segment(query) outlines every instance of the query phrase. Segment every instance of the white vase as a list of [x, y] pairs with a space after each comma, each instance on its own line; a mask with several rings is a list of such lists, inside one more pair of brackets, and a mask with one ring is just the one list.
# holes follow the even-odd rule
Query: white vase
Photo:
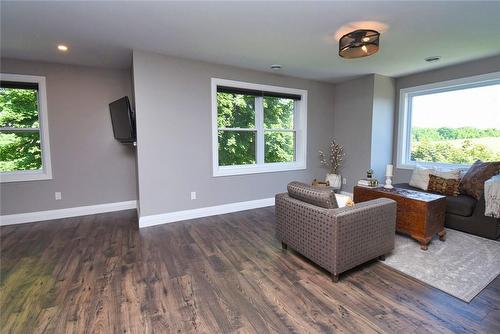
[[341, 188], [342, 178], [341, 180], [341, 175], [337, 174], [327, 174], [326, 177], [325, 181], [328, 181], [331, 187], [335, 189], [339, 189]]

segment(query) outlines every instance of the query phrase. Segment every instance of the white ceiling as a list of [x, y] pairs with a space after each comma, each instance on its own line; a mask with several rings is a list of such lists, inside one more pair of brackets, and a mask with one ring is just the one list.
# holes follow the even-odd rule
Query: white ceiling
[[[264, 2], [107, 2], [9, 2], [1, 1], [1, 56], [6, 57], [109, 67], [130, 67], [132, 48], [269, 72], [269, 66], [276, 63], [283, 65], [283, 74], [305, 78], [334, 82], [368, 73], [376, 73], [394, 77], [476, 59], [500, 54], [500, 2], [351, 2], [286, 2], [280, 1]], [[382, 30], [380, 51], [372, 57], [346, 61], [338, 56], [338, 46], [335, 36], [342, 27], [358, 21], [375, 21], [361, 26]], [[66, 55], [55, 50], [57, 43], [66, 43], [71, 49]], [[433, 64], [426, 63], [423, 58], [436, 55], [442, 56], [442, 61]]]

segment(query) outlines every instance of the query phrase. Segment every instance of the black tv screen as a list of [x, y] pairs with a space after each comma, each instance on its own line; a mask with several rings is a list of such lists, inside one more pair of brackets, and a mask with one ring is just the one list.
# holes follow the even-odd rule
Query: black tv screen
[[109, 104], [114, 137], [117, 140], [123, 143], [132, 143], [136, 141], [135, 120], [134, 114], [130, 105], [129, 98], [126, 96]]

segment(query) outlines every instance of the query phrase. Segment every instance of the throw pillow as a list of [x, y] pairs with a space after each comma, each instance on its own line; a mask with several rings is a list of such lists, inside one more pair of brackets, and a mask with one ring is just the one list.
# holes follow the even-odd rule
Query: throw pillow
[[314, 187], [297, 181], [293, 181], [288, 184], [287, 188], [289, 196], [307, 203], [321, 207], [329, 209], [338, 208], [338, 204], [332, 187]]
[[477, 160], [469, 169], [462, 179], [460, 185], [460, 192], [467, 195], [471, 196], [479, 200], [483, 194], [484, 190], [484, 182], [500, 172], [500, 162], [482, 162], [481, 160]]
[[460, 180], [453, 178], [448, 179], [431, 174], [430, 174], [428, 187], [427, 190], [431, 192], [435, 192], [449, 196], [457, 196], [459, 193], [459, 188]]
[[461, 180], [466, 173], [467, 173], [468, 169], [469, 168], [463, 167], [461, 168], [459, 168], [459, 177]]
[[423, 190], [427, 190], [429, 181], [429, 176], [430, 174], [435, 172], [435, 168], [427, 168], [416, 165], [414, 169], [409, 183], [410, 186], [418, 188]]

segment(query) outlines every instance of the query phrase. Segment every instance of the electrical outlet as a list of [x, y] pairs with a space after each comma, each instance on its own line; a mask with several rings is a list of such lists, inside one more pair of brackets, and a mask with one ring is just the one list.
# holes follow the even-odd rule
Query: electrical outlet
[[61, 192], [55, 192], [55, 200], [60, 200], [62, 199], [62, 195]]
[[196, 200], [196, 193], [197, 192], [193, 191], [191, 193], [191, 200]]
[[347, 183], [347, 178], [344, 177], [343, 180], [342, 180], [344, 185], [348, 184]]

